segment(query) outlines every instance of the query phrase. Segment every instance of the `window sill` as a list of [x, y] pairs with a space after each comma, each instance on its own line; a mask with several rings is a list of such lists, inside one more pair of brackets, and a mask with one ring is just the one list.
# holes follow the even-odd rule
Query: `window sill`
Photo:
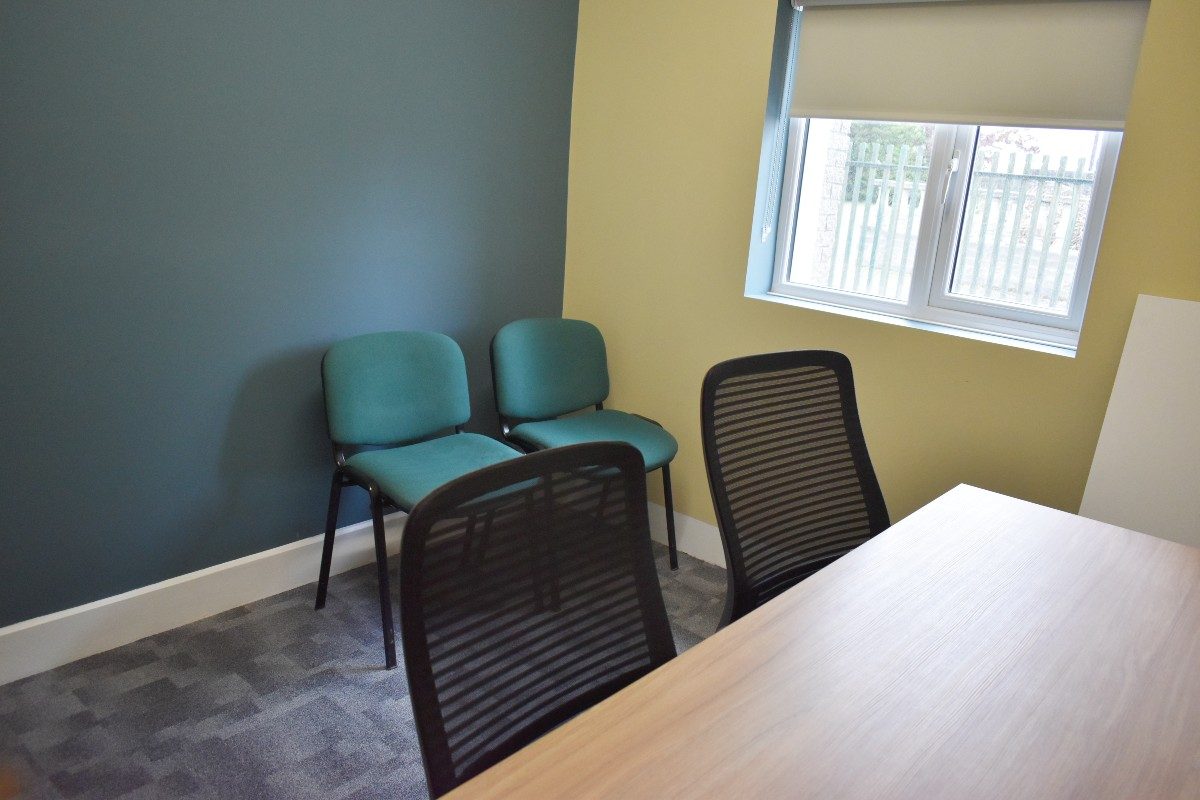
[[1051, 344], [988, 332], [968, 329], [950, 325], [917, 320], [885, 313], [855, 308], [817, 301], [795, 298], [767, 292], [751, 292], [745, 293], [748, 298], [841, 315], [908, 328], [949, 335], [984, 342], [1070, 358], [1075, 358], [1077, 347]]

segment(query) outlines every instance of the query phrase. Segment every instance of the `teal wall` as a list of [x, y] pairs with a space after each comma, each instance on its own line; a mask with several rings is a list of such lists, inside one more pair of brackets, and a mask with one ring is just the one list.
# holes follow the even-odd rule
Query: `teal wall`
[[[512, 318], [561, 312], [569, 126], [577, 3], [516, 0], [478, 3], [406, 0], [375, 2], [112, 0], [91, 3], [4, 0], [0, 5], [0, 324], [0, 625], [59, 610], [312, 535], [321, 530], [329, 470], [318, 369], [322, 351], [335, 339], [381, 329], [438, 329], [458, 339], [468, 358], [476, 431], [495, 429], [486, 346], [493, 331]], [[352, 503], [342, 522], [362, 518], [363, 505]]]

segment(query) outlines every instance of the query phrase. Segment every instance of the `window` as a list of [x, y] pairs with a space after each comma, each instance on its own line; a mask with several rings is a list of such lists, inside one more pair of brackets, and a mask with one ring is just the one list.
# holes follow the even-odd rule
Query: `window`
[[780, 0], [745, 294], [1063, 353], [1074, 353], [1081, 329], [1148, 9], [1148, 0], [979, 0], [969, 3], [924, 0]]
[[779, 295], [1071, 347], [1077, 340], [1120, 139], [1120, 133], [1066, 129], [792, 118], [790, 130], [772, 292]]

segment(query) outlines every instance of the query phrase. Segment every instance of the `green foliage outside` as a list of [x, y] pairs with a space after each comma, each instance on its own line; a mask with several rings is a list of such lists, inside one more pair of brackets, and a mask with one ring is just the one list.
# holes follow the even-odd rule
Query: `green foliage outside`
[[927, 143], [932, 137], [933, 125], [927, 124], [864, 122], [857, 121], [850, 124], [852, 156], [858, 158], [862, 145], [866, 145], [866, 154], [869, 159], [875, 144], [880, 144], [879, 152], [882, 156], [886, 151], [888, 145], [894, 145], [894, 152], [898, 154], [902, 146], [907, 145], [912, 149], [919, 149], [927, 156]]
[[[855, 121], [850, 126], [851, 160], [898, 164], [901, 147], [909, 147], [908, 164], [915, 164], [918, 151], [920, 154], [920, 165], [926, 165], [929, 161], [929, 144], [932, 140], [933, 124], [871, 122]], [[869, 181], [872, 171], [865, 167], [852, 168], [845, 190], [845, 201], [855, 201], [855, 179], [858, 168], [863, 171], [857, 187], [857, 201], [875, 202], [880, 189]], [[887, 158], [888, 145], [892, 146], [892, 156]], [[918, 201], [915, 192], [912, 201]]]

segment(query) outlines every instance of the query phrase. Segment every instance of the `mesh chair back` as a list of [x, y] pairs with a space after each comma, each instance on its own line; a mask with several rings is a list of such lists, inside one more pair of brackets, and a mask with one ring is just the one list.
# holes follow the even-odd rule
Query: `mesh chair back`
[[737, 619], [888, 527], [888, 513], [865, 444], [857, 410], [850, 363], [843, 354], [827, 351], [799, 351], [746, 357], [720, 363], [708, 372], [702, 388], [702, 435], [707, 469], [727, 561], [729, 584], [724, 622]]
[[400, 561], [402, 635], [411, 696], [431, 793], [438, 796], [499, 761], [556, 726], [674, 657], [675, 651], [652, 557], [647, 517], [644, 467], [638, 450], [620, 443], [596, 443], [546, 450], [472, 473], [444, 486], [419, 503], [407, 520]]
[[503, 417], [511, 419], [548, 419], [604, 402], [609, 392], [609, 379], [604, 341], [599, 329], [590, 323], [574, 319], [536, 318], [515, 321], [502, 327], [494, 337], [491, 349], [495, 393], [498, 410]]
[[466, 422], [471, 415], [465, 361], [457, 342], [444, 334], [431, 332], [401, 331], [365, 334], [335, 343], [327, 352], [321, 363], [327, 416], [331, 439], [339, 445], [390, 445], [414, 441]]

